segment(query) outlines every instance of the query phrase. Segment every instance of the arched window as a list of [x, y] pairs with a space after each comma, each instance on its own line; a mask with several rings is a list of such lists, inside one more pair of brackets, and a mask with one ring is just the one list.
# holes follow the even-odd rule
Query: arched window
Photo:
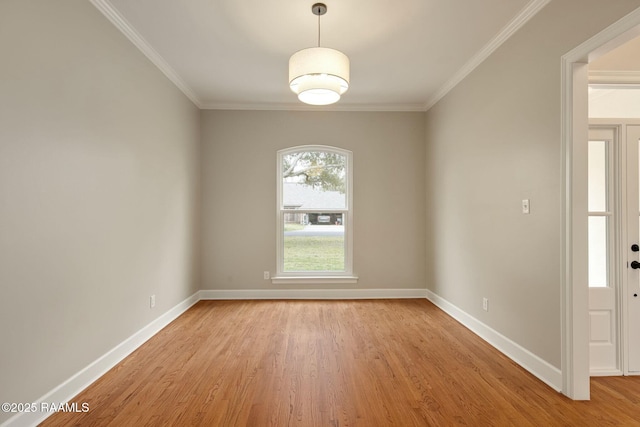
[[281, 280], [287, 283], [293, 279], [303, 282], [354, 282], [352, 262], [352, 232], [353, 224], [352, 201], [352, 155], [350, 151], [328, 146], [306, 145], [278, 151], [278, 186], [277, 199], [278, 236], [277, 243], [278, 261], [277, 272], [274, 282]]

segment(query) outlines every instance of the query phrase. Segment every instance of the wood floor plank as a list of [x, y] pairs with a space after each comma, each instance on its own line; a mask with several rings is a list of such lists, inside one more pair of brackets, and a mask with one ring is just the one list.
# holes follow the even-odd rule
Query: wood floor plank
[[201, 301], [173, 322], [75, 398], [73, 402], [89, 402], [88, 413], [56, 413], [40, 425], [47, 426], [323, 426], [337, 427], [414, 426], [640, 426], [640, 377], [592, 378], [592, 401], [574, 402], [551, 389], [426, 300], [375, 300], [371, 301]]

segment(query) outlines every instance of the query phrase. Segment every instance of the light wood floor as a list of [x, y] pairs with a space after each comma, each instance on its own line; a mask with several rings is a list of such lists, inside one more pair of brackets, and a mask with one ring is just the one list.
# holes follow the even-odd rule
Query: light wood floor
[[57, 413], [44, 422], [43, 426], [305, 426], [474, 426], [640, 426], [640, 376], [592, 379], [592, 401], [575, 403], [551, 389], [470, 332], [426, 300], [377, 300], [372, 301], [201, 301], [75, 398], [73, 402], [88, 402], [91, 410], [84, 414]]

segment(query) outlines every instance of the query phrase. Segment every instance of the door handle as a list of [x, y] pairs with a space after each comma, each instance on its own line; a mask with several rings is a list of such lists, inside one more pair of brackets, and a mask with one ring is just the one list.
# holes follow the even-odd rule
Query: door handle
[[635, 261], [632, 261], [630, 265], [632, 267], [630, 268], [636, 269], [640, 269], [640, 262], [633, 260]]
[[636, 252], [640, 251], [640, 246], [638, 244], [634, 244], [631, 246], [631, 250], [634, 252]]

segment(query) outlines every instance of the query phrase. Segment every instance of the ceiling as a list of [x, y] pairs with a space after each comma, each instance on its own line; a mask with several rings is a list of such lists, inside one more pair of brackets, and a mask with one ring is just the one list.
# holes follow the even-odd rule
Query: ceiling
[[640, 71], [640, 37], [635, 37], [625, 43], [595, 59], [589, 62], [589, 71], [605, 72], [616, 71]]
[[589, 62], [589, 118], [640, 118], [640, 37], [636, 37], [594, 60]]
[[326, 107], [313, 107], [300, 103], [288, 87], [288, 59], [295, 51], [317, 45], [317, 18], [311, 11], [312, 0], [90, 0], [104, 14], [198, 106], [207, 109], [319, 109], [401, 111], [425, 111], [433, 105], [550, 0], [336, 0], [325, 0], [329, 12], [321, 18], [321, 45], [343, 51], [351, 60], [351, 86], [339, 103]]

